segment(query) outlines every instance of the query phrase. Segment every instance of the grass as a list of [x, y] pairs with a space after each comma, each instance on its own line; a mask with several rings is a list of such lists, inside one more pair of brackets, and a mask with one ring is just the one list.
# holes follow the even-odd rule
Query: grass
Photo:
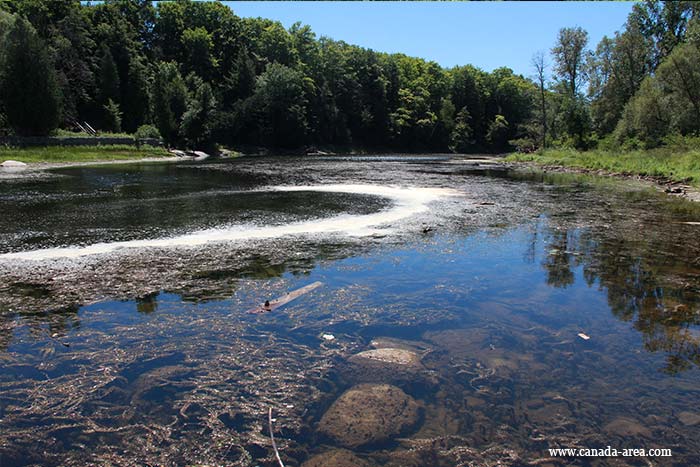
[[[89, 138], [93, 138], [94, 136], [90, 134], [80, 131], [78, 132], [61, 129], [56, 129], [50, 136], [61, 138], [71, 138], [78, 137]], [[112, 138], [134, 138], [134, 134], [132, 134], [121, 132], [116, 133], [110, 132], [106, 132], [100, 131], [97, 137]]]
[[147, 146], [138, 147], [126, 145], [101, 145], [99, 146], [59, 146], [16, 148], [0, 148], [0, 162], [7, 160], [13, 160], [28, 163], [74, 162], [85, 162], [123, 160], [162, 157], [170, 156], [164, 148]]
[[658, 176], [677, 181], [689, 181], [696, 186], [700, 186], [700, 149], [675, 149], [666, 147], [647, 150], [617, 151], [601, 150], [579, 151], [568, 149], [552, 149], [530, 154], [515, 153], [508, 156], [506, 160], [534, 162], [543, 165], [555, 165], [568, 167], [607, 171], [613, 173], [623, 173], [647, 176]]

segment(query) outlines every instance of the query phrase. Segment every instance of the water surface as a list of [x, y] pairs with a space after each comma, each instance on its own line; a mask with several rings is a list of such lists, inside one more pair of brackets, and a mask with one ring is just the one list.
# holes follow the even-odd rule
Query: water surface
[[[315, 431], [323, 412], [344, 390], [368, 379], [346, 360], [378, 339], [391, 339], [420, 353], [425, 370], [413, 376], [387, 374], [385, 382], [398, 385], [422, 405], [422, 422], [398, 439], [355, 452], [372, 465], [648, 465], [697, 465], [700, 461], [700, 346], [700, 245], [697, 227], [684, 222], [700, 221], [699, 207], [664, 196], [639, 184], [576, 176], [528, 174], [459, 158], [433, 157], [367, 156], [359, 158], [259, 158], [199, 164], [158, 164], [62, 169], [47, 177], [2, 181], [0, 232], [0, 465], [276, 465], [267, 432], [267, 410], [274, 408], [276, 436], [285, 465], [294, 466], [335, 446]], [[672, 458], [548, 459], [550, 447], [671, 448]], [[318, 280], [324, 286], [269, 315], [246, 315], [254, 304]], [[37, 261], [47, 249], [88, 252], [91, 244], [142, 241], [100, 253]], [[271, 235], [218, 237], [195, 247], [171, 240], [203, 232], [261, 232]], [[287, 226], [308, 226], [303, 235]]]

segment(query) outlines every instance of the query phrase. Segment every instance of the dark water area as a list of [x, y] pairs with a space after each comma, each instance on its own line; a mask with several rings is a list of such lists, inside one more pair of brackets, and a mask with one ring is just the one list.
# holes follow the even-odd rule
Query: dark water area
[[[348, 466], [337, 457], [354, 455], [353, 465], [386, 466], [689, 466], [700, 465], [700, 226], [700, 207], [632, 182], [516, 171], [491, 162], [452, 157], [361, 156], [300, 159], [256, 158], [200, 164], [140, 165], [61, 169], [48, 176], [0, 181], [0, 279], [0, 466], [51, 465], [190, 465], [277, 466], [268, 431], [268, 409], [273, 409], [275, 438], [285, 466]], [[419, 416], [392, 436], [355, 446], [329, 434], [321, 422], [342, 394], [365, 384], [393, 385], [417, 402]], [[81, 245], [176, 237], [211, 228], [255, 233], [187, 248], [181, 242], [111, 250], [99, 255], [82, 254]], [[555, 457], [549, 448], [671, 449], [671, 457]], [[401, 349], [417, 357], [416, 365], [363, 364], [357, 353], [386, 348]], [[250, 307], [317, 281], [324, 285], [273, 312], [259, 315], [245, 314]], [[2, 255], [58, 247], [76, 255], [39, 261]], [[323, 184], [356, 186], [344, 191], [313, 191]], [[364, 232], [362, 224], [386, 220], [379, 232]], [[283, 229], [297, 224], [315, 232], [305, 236]], [[309, 187], [298, 191], [269, 191], [278, 186]], [[366, 194], [357, 184], [386, 189]]]

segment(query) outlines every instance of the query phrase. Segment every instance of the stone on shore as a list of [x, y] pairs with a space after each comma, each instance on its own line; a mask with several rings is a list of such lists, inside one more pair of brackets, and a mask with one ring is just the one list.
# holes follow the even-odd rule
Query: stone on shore
[[385, 384], [361, 384], [348, 390], [337, 399], [323, 416], [319, 424], [319, 431], [344, 447], [353, 448], [385, 442], [405, 432], [415, 426], [419, 419], [419, 405], [414, 399], [406, 394], [398, 387]]
[[16, 168], [25, 167], [28, 165], [25, 163], [13, 160], [7, 160], [1, 163], [0, 162], [0, 166], [6, 168]]

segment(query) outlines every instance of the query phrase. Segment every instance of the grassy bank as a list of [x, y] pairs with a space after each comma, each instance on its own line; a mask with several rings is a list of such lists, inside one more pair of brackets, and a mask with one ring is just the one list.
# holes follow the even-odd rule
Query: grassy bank
[[532, 162], [543, 165], [553, 165], [583, 169], [600, 170], [615, 173], [625, 173], [646, 176], [655, 176], [664, 177], [678, 181], [689, 181], [696, 186], [700, 186], [700, 149], [684, 149], [658, 148], [649, 150], [619, 151], [593, 150], [584, 152], [568, 149], [549, 149], [541, 152], [528, 154], [515, 153], [508, 156], [506, 160], [511, 161]]
[[14, 160], [27, 163], [85, 162], [123, 160], [162, 157], [170, 156], [164, 148], [146, 146], [138, 147], [125, 145], [106, 145], [102, 146], [82, 146], [76, 147], [60, 146], [18, 148], [0, 148], [0, 162], [7, 160]]

